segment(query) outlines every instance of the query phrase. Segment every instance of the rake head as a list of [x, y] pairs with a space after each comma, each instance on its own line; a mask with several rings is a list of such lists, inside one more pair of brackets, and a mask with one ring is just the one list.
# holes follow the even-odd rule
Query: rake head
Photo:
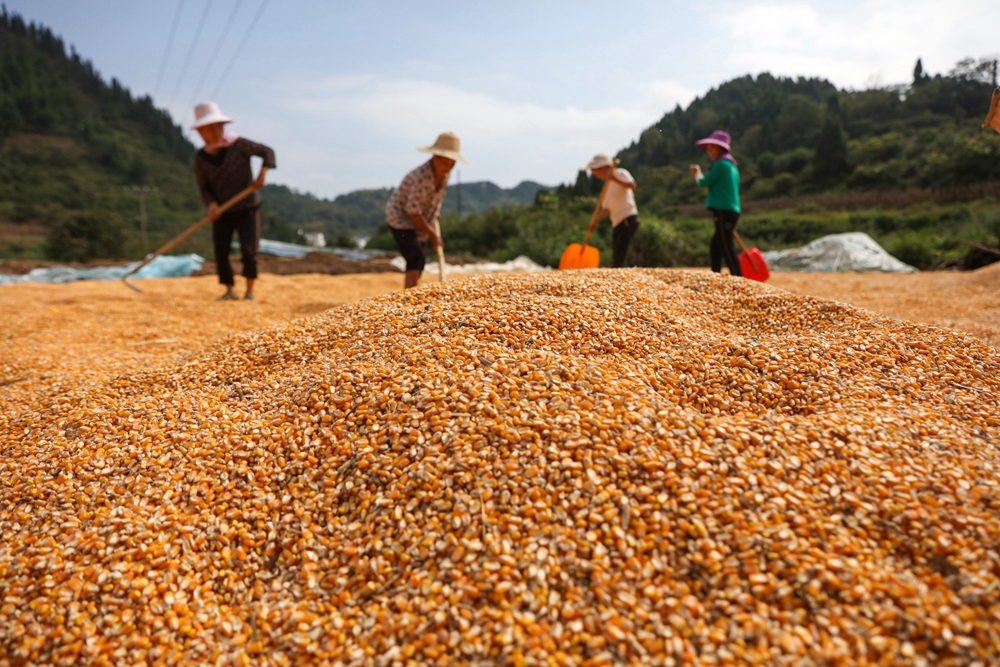
[[129, 288], [138, 293], [142, 294], [143, 291], [129, 282], [128, 281], [128, 276], [123, 276], [121, 279], [124, 284]]

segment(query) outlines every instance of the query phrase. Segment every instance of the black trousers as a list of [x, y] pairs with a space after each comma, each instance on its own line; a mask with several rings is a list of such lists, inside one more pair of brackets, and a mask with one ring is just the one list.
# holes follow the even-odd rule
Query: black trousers
[[629, 246], [638, 229], [640, 223], [637, 216], [633, 215], [621, 221], [617, 226], [613, 227], [613, 267], [618, 268], [624, 267]]
[[395, 240], [400, 253], [406, 262], [406, 271], [424, 271], [426, 260], [427, 241], [420, 239], [415, 229], [398, 229], [390, 227], [390, 230]]
[[229, 258], [233, 232], [237, 232], [242, 256], [242, 275], [249, 279], [256, 279], [258, 275], [257, 266], [257, 256], [260, 237], [260, 225], [259, 208], [254, 207], [225, 213], [217, 220], [213, 222], [213, 244], [220, 285], [234, 285], [234, 274]]
[[731, 276], [742, 276], [738, 253], [734, 239], [734, 233], [740, 213], [710, 208], [716, 228], [710, 246], [711, 267], [713, 272], [720, 273], [724, 258]]

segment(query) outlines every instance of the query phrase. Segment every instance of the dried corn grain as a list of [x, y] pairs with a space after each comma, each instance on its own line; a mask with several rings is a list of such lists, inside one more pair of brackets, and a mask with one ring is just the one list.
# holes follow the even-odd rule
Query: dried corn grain
[[555, 664], [560, 665], [806, 662], [837, 664], [991, 664], [1000, 660], [1000, 486], [997, 482], [1000, 366], [996, 353], [972, 338], [713, 275], [664, 271], [615, 271], [479, 278], [375, 299], [283, 327], [239, 336], [179, 366], [120, 378], [11, 419], [0, 429], [0, 663], [115, 664]]

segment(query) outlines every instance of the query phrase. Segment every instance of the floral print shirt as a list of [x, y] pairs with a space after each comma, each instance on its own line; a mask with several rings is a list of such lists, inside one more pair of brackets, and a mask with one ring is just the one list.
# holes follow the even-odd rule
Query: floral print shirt
[[396, 229], [416, 229], [409, 214], [420, 214], [431, 225], [438, 216], [449, 184], [446, 179], [439, 188], [435, 190], [432, 159], [407, 174], [399, 186], [393, 193], [386, 206], [386, 221], [389, 226]]

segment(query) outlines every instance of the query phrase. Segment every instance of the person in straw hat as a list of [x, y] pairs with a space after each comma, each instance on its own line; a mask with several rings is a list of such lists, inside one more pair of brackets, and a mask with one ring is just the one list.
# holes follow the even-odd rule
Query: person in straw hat
[[608, 155], [601, 153], [594, 156], [585, 169], [590, 170], [593, 176], [603, 181], [611, 180], [601, 205], [602, 209], [594, 222], [598, 222], [609, 215], [613, 229], [613, 267], [624, 267], [629, 246], [639, 226], [638, 214], [634, 194], [636, 183], [630, 173], [624, 168], [616, 168]]
[[711, 267], [714, 272], [720, 273], [723, 257], [731, 275], [742, 276], [738, 253], [734, 239], [734, 233], [741, 212], [739, 190], [739, 172], [736, 161], [730, 153], [731, 138], [727, 132], [716, 130], [708, 137], [696, 142], [696, 146], [704, 148], [712, 161], [708, 174], [703, 174], [699, 165], [691, 164], [690, 169], [699, 187], [708, 189], [706, 206], [710, 210], [716, 228], [710, 246]]
[[385, 210], [387, 224], [406, 263], [404, 288], [411, 288], [417, 285], [425, 265], [427, 241], [443, 249], [443, 242], [436, 230], [436, 223], [440, 216], [440, 210], [447, 191], [450, 173], [456, 161], [471, 164], [460, 152], [460, 138], [453, 133], [446, 132], [439, 135], [433, 145], [418, 147], [419, 151], [433, 154], [431, 159], [408, 173], [390, 197]]
[[[195, 170], [198, 186], [209, 215], [217, 218], [213, 222], [213, 243], [219, 281], [227, 290], [219, 300], [240, 300], [235, 291], [233, 270], [229, 258], [233, 232], [237, 232], [242, 256], [242, 274], [246, 280], [245, 300], [253, 300], [253, 290], [257, 274], [257, 255], [260, 237], [260, 195], [255, 191], [220, 216], [216, 212], [219, 206], [252, 184], [259, 188], [263, 187], [267, 170], [276, 168], [275, 155], [271, 148], [225, 131], [225, 125], [232, 122], [214, 102], [204, 102], [195, 107], [195, 128], [204, 141], [204, 147], [196, 153]], [[255, 180], [252, 174], [251, 156], [263, 158], [263, 165]]]

